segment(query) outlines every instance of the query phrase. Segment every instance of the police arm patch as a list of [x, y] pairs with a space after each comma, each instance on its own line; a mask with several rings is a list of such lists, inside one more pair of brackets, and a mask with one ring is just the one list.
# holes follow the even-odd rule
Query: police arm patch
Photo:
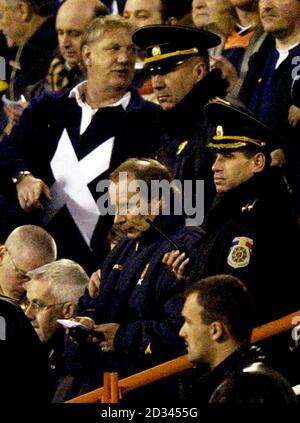
[[237, 237], [233, 239], [229, 253], [227, 258], [227, 262], [231, 267], [236, 268], [240, 268], [248, 266], [250, 261], [253, 247], [253, 239], [246, 237]]

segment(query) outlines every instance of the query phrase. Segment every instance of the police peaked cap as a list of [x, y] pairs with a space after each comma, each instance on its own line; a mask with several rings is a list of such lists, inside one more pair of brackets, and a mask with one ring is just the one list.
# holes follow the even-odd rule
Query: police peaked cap
[[175, 25], [148, 25], [137, 30], [133, 35], [133, 41], [137, 46], [146, 51], [147, 56], [144, 62], [147, 68], [154, 70], [161, 68], [171, 68], [181, 63], [191, 57], [198, 55], [207, 55], [207, 50], [220, 44], [221, 40], [219, 36], [211, 32], [191, 27]]
[[208, 143], [206, 147], [215, 151], [231, 151], [247, 149], [251, 149], [260, 150], [264, 152], [269, 153], [275, 149], [282, 148], [284, 141], [277, 133], [260, 121], [255, 118], [244, 105], [237, 101], [229, 101], [217, 98], [209, 102], [205, 107], [205, 112], [210, 123], [216, 127], [216, 133]]

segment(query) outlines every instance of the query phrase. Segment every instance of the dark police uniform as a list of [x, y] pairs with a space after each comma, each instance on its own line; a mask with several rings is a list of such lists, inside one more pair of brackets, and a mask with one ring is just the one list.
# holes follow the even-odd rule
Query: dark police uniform
[[[192, 272], [192, 279], [222, 273], [227, 273], [238, 277], [244, 282], [252, 296], [257, 310], [257, 325], [280, 317], [299, 308], [298, 282], [299, 266], [299, 238], [297, 222], [289, 191], [279, 168], [267, 168], [237, 187], [217, 196], [205, 222], [206, 235], [200, 242], [197, 257], [197, 263]], [[276, 136], [271, 130], [249, 115], [227, 103], [216, 101], [206, 107], [209, 119], [214, 123], [224, 126], [218, 128], [219, 132], [207, 146], [213, 151], [223, 153], [254, 148], [268, 156], [270, 143], [276, 144]]]

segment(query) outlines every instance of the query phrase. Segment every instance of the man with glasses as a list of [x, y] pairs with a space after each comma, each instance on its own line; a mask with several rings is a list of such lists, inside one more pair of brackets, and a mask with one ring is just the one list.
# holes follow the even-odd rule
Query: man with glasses
[[25, 295], [25, 289], [23, 285], [28, 278], [26, 272], [30, 271], [45, 264], [55, 260], [57, 251], [54, 239], [43, 229], [37, 226], [31, 225], [25, 225], [17, 228], [10, 234], [4, 244], [0, 246], [0, 294], [1, 294], [19, 301], [23, 299]]
[[57, 261], [50, 263], [31, 271], [27, 275], [30, 280], [26, 283], [27, 299], [25, 312], [41, 342], [46, 346], [48, 353], [52, 382], [52, 388], [54, 393], [53, 402], [60, 402], [66, 399], [65, 395], [71, 395], [71, 389], [73, 381], [72, 377], [67, 375], [64, 359], [64, 329], [57, 321], [57, 319], [70, 319], [75, 313], [78, 300], [84, 293], [89, 281], [88, 276], [79, 264], [67, 259], [62, 259]]
[[168, 166], [171, 170], [175, 179], [186, 180], [192, 180], [201, 179], [205, 181], [206, 204], [208, 205], [213, 187], [209, 159], [204, 147], [208, 137], [209, 128], [203, 112], [205, 104], [213, 97], [226, 95], [226, 83], [217, 69], [209, 70], [209, 64], [208, 49], [217, 46], [221, 41], [218, 36], [210, 32], [181, 26], [161, 25], [150, 25], [139, 29], [134, 33], [133, 39], [136, 44], [147, 52], [147, 57], [144, 62], [146, 67], [152, 75], [152, 83], [155, 95], [160, 105], [164, 111], [153, 125], [153, 139], [158, 141], [158, 146], [154, 144], [152, 153], [155, 158]]

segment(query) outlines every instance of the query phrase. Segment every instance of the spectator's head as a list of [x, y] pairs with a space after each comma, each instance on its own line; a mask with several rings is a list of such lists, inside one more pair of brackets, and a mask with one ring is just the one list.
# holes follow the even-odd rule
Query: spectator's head
[[153, 0], [150, 2], [147, 0], [127, 0], [125, 6], [123, 14], [124, 18], [128, 19], [132, 25], [136, 28], [140, 28], [147, 25], [154, 24], [169, 24], [173, 25], [177, 23], [178, 19], [182, 18], [184, 14], [184, 2], [181, 0]]
[[134, 76], [134, 69], [136, 57], [136, 50], [132, 40], [132, 27], [124, 18], [115, 16], [106, 16], [106, 17], [94, 19], [89, 25], [83, 37], [82, 46], [82, 57], [87, 70], [88, 81], [94, 84], [99, 89], [108, 93], [115, 92], [125, 92], [128, 88], [132, 81]]
[[81, 43], [84, 32], [89, 22], [96, 17], [108, 15], [108, 10], [102, 2], [98, 0], [66, 0], [61, 6], [58, 11], [56, 19], [56, 29], [58, 36], [58, 40], [60, 52], [67, 64], [71, 67], [78, 65], [81, 61]]
[[293, 34], [299, 34], [300, 30], [300, 0], [259, 0], [259, 9], [261, 21], [265, 31], [272, 34], [276, 38], [280, 40], [292, 40]]
[[253, 328], [254, 320], [254, 311], [252, 301], [246, 288], [242, 282], [235, 277], [228, 275], [217, 275], [200, 280], [187, 290], [182, 314], [184, 319], [184, 323], [179, 334], [186, 342], [189, 360], [194, 363], [208, 364], [212, 369], [216, 366], [237, 349], [241, 344], [250, 342], [251, 333]]
[[214, 11], [214, 9], [220, 0], [193, 0], [192, 5], [192, 16], [193, 22], [196, 27], [200, 28], [204, 27], [212, 22], [212, 18]]
[[209, 121], [217, 128], [216, 133], [207, 145], [207, 148], [213, 152], [215, 159], [212, 169], [214, 174], [214, 181], [217, 193], [222, 193], [227, 192], [253, 177], [253, 176], [262, 172], [270, 165], [271, 159], [271, 151], [281, 147], [282, 143], [281, 138], [268, 127], [240, 107], [238, 107], [229, 102], [221, 100], [217, 100], [208, 104], [205, 108]]
[[56, 245], [54, 239], [42, 228], [32, 225], [25, 225], [17, 228], [9, 235], [4, 245], [0, 245], [0, 287], [3, 294], [9, 297], [21, 300], [25, 295], [25, 289], [23, 285], [27, 279], [28, 281], [27, 272], [39, 267], [56, 259]]
[[209, 71], [208, 48], [218, 45], [221, 39], [216, 35], [210, 32], [182, 26], [155, 25], [142, 28], [135, 32], [133, 38], [138, 47], [145, 49], [147, 53], [147, 57], [144, 61], [146, 67], [152, 75], [152, 83], [154, 92], [161, 107], [166, 111], [171, 109], [175, 106], [189, 93], [196, 83], [205, 77]]
[[6, 38], [7, 43], [9, 47], [21, 45], [29, 39], [45, 19], [47, 19], [53, 12], [54, 0], [0, 0], [0, 28]]
[[61, 326], [57, 323], [57, 319], [69, 319], [74, 315], [79, 298], [84, 294], [84, 291], [88, 284], [89, 280], [88, 276], [79, 264], [67, 259], [62, 259], [38, 268], [28, 273], [29, 280], [26, 284], [27, 298], [26, 311], [26, 315], [30, 320], [32, 325], [40, 339], [44, 343], [48, 343]]
[[[128, 238], [133, 239], [138, 238], [151, 227], [147, 220], [154, 221], [156, 217], [169, 200], [167, 197], [168, 193], [173, 195], [173, 189], [170, 185], [171, 181], [171, 175], [169, 170], [163, 165], [156, 160], [131, 158], [122, 163], [110, 176], [111, 183], [109, 191], [110, 195], [110, 200], [115, 209], [115, 216], [114, 223], [118, 225], [122, 231]], [[162, 182], [161, 191], [156, 184]]]

